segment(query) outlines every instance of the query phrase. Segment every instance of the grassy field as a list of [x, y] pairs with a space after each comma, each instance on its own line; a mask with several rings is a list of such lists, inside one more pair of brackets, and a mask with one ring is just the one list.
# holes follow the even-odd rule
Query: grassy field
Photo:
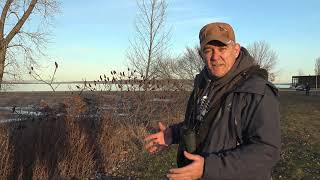
[[[280, 92], [280, 101], [282, 141], [282, 146], [281, 159], [273, 170], [273, 179], [294, 180], [302, 180], [300, 179], [309, 180], [320, 179], [320, 101], [320, 96], [306, 96], [301, 92]], [[144, 159], [138, 165], [138, 169], [143, 170], [142, 177], [144, 179], [162, 179], [168, 170], [175, 165], [175, 158], [176, 148], [172, 147], [169, 151], [162, 153], [158, 156], [154, 156], [145, 154]]]
[[320, 179], [320, 103], [320, 96], [306, 96], [301, 92], [287, 92], [281, 94], [281, 119], [282, 141], [282, 147], [281, 160], [276, 167], [274, 171], [274, 175], [275, 179]]
[[[0, 179], [44, 179], [48, 178], [67, 179], [84, 179], [90, 177], [96, 177], [96, 179], [108, 179], [112, 177], [118, 179], [163, 179], [170, 168], [175, 167], [176, 152], [177, 146], [173, 146], [168, 150], [156, 155], [151, 155], [143, 150], [142, 140], [148, 131], [155, 131], [156, 121], [161, 120], [169, 124], [182, 119], [188, 93], [181, 93], [171, 94], [167, 92], [155, 96], [148, 94], [139, 95], [135, 94], [124, 94], [119, 98], [114, 94], [95, 98], [99, 103], [92, 108], [94, 94], [88, 94], [83, 97], [74, 96], [68, 93], [25, 93], [12, 94], [0, 93], [0, 106], [25, 106], [43, 101], [49, 103], [40, 110], [45, 113], [36, 119], [11, 125], [5, 124], [0, 124]], [[303, 92], [295, 92], [280, 92], [280, 101], [282, 141], [281, 159], [273, 170], [273, 179], [296, 180], [304, 179], [309, 180], [320, 179], [320, 95], [305, 96]], [[120, 122], [119, 116], [111, 116], [110, 111], [100, 112], [99, 107], [106, 104], [119, 106], [121, 97], [127, 97], [135, 105], [124, 104], [119, 107], [129, 107], [126, 109], [122, 109], [121, 113], [127, 113]], [[100, 114], [102, 117], [92, 116], [93, 119], [88, 119], [88, 114]], [[63, 101], [59, 110], [54, 108], [56, 104]], [[166, 98], [171, 99], [177, 99], [174, 101], [161, 101]], [[97, 171], [102, 173], [97, 177]], [[145, 124], [151, 120], [154, 122]], [[60, 117], [55, 114], [62, 114]], [[118, 113], [119, 108], [114, 114]]]

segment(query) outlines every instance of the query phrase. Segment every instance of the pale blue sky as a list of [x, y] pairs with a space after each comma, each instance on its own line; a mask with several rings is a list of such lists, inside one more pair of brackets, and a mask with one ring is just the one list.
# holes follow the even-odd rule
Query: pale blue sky
[[[314, 67], [315, 59], [320, 56], [320, 0], [270, 0], [266, 1], [246, 0], [223, 1], [209, 0], [168, 0], [167, 26], [172, 28], [172, 37], [170, 45], [170, 53], [174, 55], [182, 54], [186, 46], [195, 46], [198, 42], [198, 33], [202, 26], [212, 21], [223, 21], [229, 23], [234, 27], [237, 41], [244, 46], [255, 41], [263, 40], [269, 43], [272, 49], [276, 51], [279, 59], [276, 68], [280, 73], [275, 82], [291, 82], [291, 76], [296, 74], [300, 71], [307, 75], [314, 74]], [[57, 80], [61, 81], [86, 79], [91, 80], [98, 78], [101, 73], [109, 74], [110, 69], [124, 70], [127, 61], [125, 53], [129, 45], [128, 41], [134, 37], [134, 23], [137, 12], [135, 0], [97, 0], [93, 2], [85, 0], [66, 0], [61, 3], [61, 14], [55, 17], [52, 42], [48, 47], [47, 51], [50, 56], [59, 63], [60, 67], [57, 73]]]

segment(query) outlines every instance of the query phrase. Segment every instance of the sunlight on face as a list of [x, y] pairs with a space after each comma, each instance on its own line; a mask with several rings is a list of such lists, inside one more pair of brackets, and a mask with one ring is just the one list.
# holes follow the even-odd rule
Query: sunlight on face
[[209, 43], [203, 47], [202, 53], [203, 59], [210, 73], [214, 76], [220, 78], [218, 77], [223, 77], [224, 75], [228, 73], [234, 64], [239, 54], [240, 50], [240, 45], [238, 44], [233, 43], [228, 45], [224, 45], [224, 44], [217, 42], [213, 42], [215, 43]]

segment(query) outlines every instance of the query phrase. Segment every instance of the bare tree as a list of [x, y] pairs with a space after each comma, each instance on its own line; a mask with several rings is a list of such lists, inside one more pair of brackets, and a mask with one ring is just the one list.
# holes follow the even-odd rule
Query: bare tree
[[164, 59], [159, 62], [156, 69], [161, 79], [177, 79], [184, 83], [184, 87], [189, 88], [193, 86], [193, 81], [196, 75], [203, 69], [205, 65], [200, 55], [200, 46], [196, 46], [192, 48], [186, 46], [185, 52], [180, 57], [173, 59]]
[[198, 73], [203, 69], [205, 65], [200, 54], [200, 47], [198, 46], [193, 47], [195, 48], [186, 47], [186, 49], [183, 55], [178, 59], [177, 63], [177, 67], [175, 70], [175, 75], [176, 73], [180, 80], [181, 79], [193, 80]]
[[320, 57], [318, 57], [315, 61], [315, 75], [320, 75]]
[[185, 51], [181, 56], [174, 59], [164, 59], [160, 61], [157, 67], [157, 70], [162, 78], [176, 79], [193, 80], [198, 73], [202, 70], [205, 65], [200, 55], [199, 50], [200, 52], [200, 47], [198, 46], [193, 47], [195, 48], [186, 47]]
[[[28, 67], [36, 65], [36, 60], [40, 55], [44, 55], [43, 48], [48, 41], [47, 37], [48, 33], [46, 29], [50, 23], [54, 14], [58, 12], [58, 8], [59, 6], [56, 0], [5, 0], [0, 3], [2, 10], [0, 20], [0, 89], [4, 74], [5, 74], [14, 78], [19, 74], [18, 70], [21, 64], [24, 66]], [[36, 26], [35, 20], [31, 22], [31, 18], [39, 19], [39, 24]]]
[[159, 61], [165, 57], [165, 50], [167, 49], [169, 40], [170, 39], [169, 34], [170, 31], [165, 31], [165, 24], [167, 9], [167, 4], [165, 0], [137, 0], [137, 3], [139, 11], [138, 16], [136, 20], [135, 26], [136, 30], [136, 36], [134, 40], [130, 42], [130, 46], [127, 52], [127, 56], [129, 60], [130, 65], [140, 73], [146, 79], [154, 78], [157, 74], [156, 67]]
[[274, 80], [276, 75], [274, 74], [276, 74], [274, 69], [277, 62], [278, 57], [277, 53], [273, 50], [271, 48], [269, 44], [265, 41], [256, 41], [248, 46], [247, 48], [249, 52], [253, 57], [255, 59], [255, 63], [259, 65], [260, 65], [260, 67], [265, 69], [268, 71], [269, 75], [269, 79]]
[[178, 78], [175, 73], [175, 71], [177, 67], [177, 60], [173, 58], [163, 58], [163, 59], [157, 62], [157, 67], [156, 65], [155, 70], [157, 73], [157, 77], [160, 77], [160, 79], [174, 79]]

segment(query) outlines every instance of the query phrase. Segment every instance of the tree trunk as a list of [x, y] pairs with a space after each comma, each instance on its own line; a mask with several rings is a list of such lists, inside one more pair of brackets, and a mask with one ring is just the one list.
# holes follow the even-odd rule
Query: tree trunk
[[7, 48], [2, 48], [4, 47], [0, 48], [0, 91], [2, 87], [3, 74], [4, 74], [5, 61], [6, 49]]

